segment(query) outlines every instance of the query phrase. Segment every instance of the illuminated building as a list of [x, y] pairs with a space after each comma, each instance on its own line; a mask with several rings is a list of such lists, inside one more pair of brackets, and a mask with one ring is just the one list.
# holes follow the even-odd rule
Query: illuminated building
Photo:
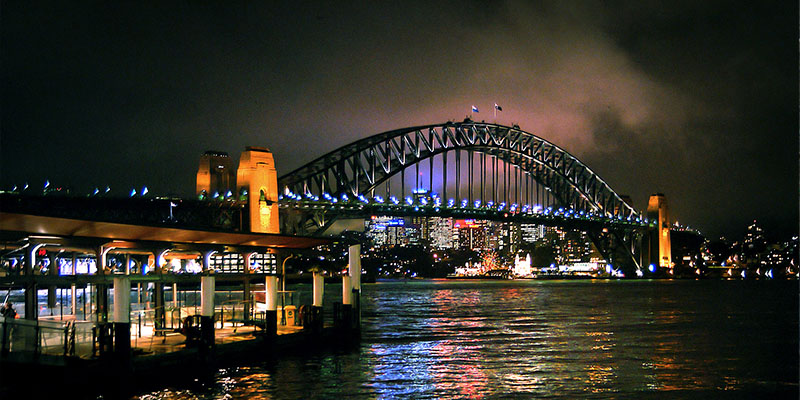
[[408, 244], [410, 241], [405, 228], [405, 222], [402, 218], [398, 218], [387, 216], [372, 216], [366, 223], [366, 234], [372, 241], [374, 246], [378, 247]]
[[481, 221], [469, 219], [463, 220], [455, 220], [452, 227], [458, 232], [458, 247], [474, 250], [480, 250], [488, 248], [485, 225], [486, 225], [485, 221]]
[[431, 248], [439, 250], [444, 249], [449, 249], [455, 247], [454, 235], [458, 233], [453, 228], [453, 221], [451, 218], [431, 217], [428, 220], [428, 232]]
[[521, 240], [526, 243], [533, 243], [544, 238], [545, 232], [544, 225], [536, 224], [525, 223], [521, 224], [520, 223]]
[[531, 266], [532, 262], [532, 258], [530, 254], [525, 255], [527, 256], [518, 255], [515, 257], [514, 266], [513, 272], [515, 276], [522, 277], [528, 277], [532, 275], [532, 271]]

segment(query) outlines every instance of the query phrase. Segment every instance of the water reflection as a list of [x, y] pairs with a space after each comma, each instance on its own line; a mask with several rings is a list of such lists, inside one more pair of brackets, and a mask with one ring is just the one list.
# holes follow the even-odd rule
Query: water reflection
[[719, 391], [733, 390], [744, 397], [797, 397], [798, 356], [796, 288], [769, 281], [770, 287], [741, 286], [748, 282], [677, 282], [551, 281], [445, 282], [437, 281], [365, 285], [361, 351], [345, 353], [300, 355], [246, 368], [223, 370], [204, 388], [170, 389], [152, 394], [156, 398], [182, 399], [197, 398], [353, 398], [372, 399], [589, 397], [594, 398], [635, 398], [666, 391], [666, 398], [716, 398]]

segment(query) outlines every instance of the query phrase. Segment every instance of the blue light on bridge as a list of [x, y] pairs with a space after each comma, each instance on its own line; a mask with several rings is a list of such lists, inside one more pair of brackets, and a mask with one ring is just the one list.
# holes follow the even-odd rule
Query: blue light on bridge
[[345, 202], [349, 200], [349, 199], [347, 195], [343, 193], [341, 196], [342, 201], [346, 201]]
[[[230, 190], [228, 190], [225, 197], [228, 198], [232, 197], [232, 191]], [[147, 190], [146, 186], [143, 190], [143, 191], [142, 195], [146, 194], [146, 188]]]
[[651, 273], [655, 273], [656, 269], [656, 266], [654, 264], [650, 264], [649, 266], [649, 270]]
[[393, 204], [397, 205], [399, 204], [399, 200], [394, 196], [390, 196], [390, 200]]
[[136, 193], [137, 193], [135, 188], [133, 189], [132, 189], [130, 193], [130, 197], [132, 197], [136, 195]]
[[406, 202], [409, 206], [413, 204], [413, 199], [409, 196], [408, 196], [405, 198]]
[[325, 192], [324, 191], [323, 196], [326, 200], [331, 201], [333, 200], [332, 196], [329, 193]]
[[474, 207], [476, 208], [480, 208], [481, 204], [481, 200], [479, 199], [474, 201]]
[[448, 207], [450, 208], [454, 207], [455, 201], [453, 198], [450, 198], [448, 201]]
[[461, 208], [466, 208], [468, 204], [468, 200], [467, 199], [463, 199], [461, 202]]
[[421, 199], [420, 197], [420, 203], [423, 205], [427, 205], [428, 201], [426, 198], [422, 197]]
[[148, 186], [144, 186], [142, 189], [142, 196], [146, 195], [149, 191], [147, 187]]
[[97, 195], [99, 193], [99, 189], [97, 188], [95, 188], [93, 192], [93, 195]]

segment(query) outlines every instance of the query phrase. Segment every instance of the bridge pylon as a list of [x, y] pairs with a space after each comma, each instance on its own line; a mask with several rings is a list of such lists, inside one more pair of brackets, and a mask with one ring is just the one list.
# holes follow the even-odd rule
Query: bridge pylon
[[670, 225], [668, 209], [666, 198], [664, 194], [657, 193], [650, 196], [647, 211], [647, 218], [651, 221], [656, 222], [656, 227], [650, 231], [645, 241], [644, 245], [646, 253], [646, 260], [650, 263], [651, 272], [655, 267], [667, 269], [672, 269], [671, 250]]

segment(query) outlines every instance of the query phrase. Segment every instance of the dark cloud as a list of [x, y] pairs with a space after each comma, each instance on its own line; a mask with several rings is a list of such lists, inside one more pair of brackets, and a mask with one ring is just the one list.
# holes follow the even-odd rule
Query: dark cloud
[[739, 236], [746, 223], [754, 217], [764, 221], [770, 231], [785, 235], [798, 232], [797, 5], [790, 2], [735, 3], [618, 1], [614, 2], [455, 2], [313, 4], [135, 4], [97, 3], [93, 5], [4, 3], [0, 24], [2, 47], [2, 135], [0, 139], [2, 185], [46, 179], [80, 187], [109, 183], [120, 188], [149, 184], [153, 191], [191, 193], [198, 154], [209, 148], [237, 154], [246, 144], [272, 147], [280, 172], [287, 172], [334, 148], [375, 133], [407, 126], [462, 119], [474, 103], [484, 110], [479, 118], [492, 119], [488, 112], [495, 101], [505, 107], [497, 122], [517, 124], [558, 144], [586, 162], [618, 191], [630, 194], [640, 209], [651, 192], [665, 192], [678, 219], [713, 235]]

